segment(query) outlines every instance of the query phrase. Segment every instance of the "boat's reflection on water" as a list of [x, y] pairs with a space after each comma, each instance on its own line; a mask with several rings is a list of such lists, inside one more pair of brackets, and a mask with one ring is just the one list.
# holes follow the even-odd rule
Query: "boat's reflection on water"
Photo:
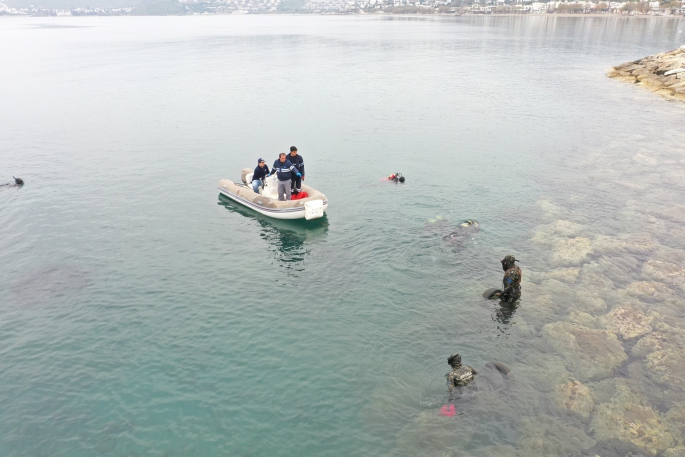
[[282, 266], [297, 271], [304, 271], [304, 266], [300, 264], [306, 257], [312, 242], [324, 239], [328, 230], [328, 222], [326, 214], [321, 218], [308, 221], [304, 219], [292, 220], [283, 220], [267, 217], [243, 206], [222, 195], [219, 195], [218, 204], [231, 212], [237, 213], [258, 223], [261, 228], [259, 234], [267, 243], [270, 249], [274, 252], [276, 260], [280, 262]]

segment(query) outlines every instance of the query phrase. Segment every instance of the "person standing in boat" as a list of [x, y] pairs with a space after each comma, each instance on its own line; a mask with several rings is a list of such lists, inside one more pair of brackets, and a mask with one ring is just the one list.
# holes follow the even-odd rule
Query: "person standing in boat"
[[297, 147], [291, 145], [290, 150], [290, 154], [287, 159], [295, 166], [296, 170], [300, 173], [301, 177], [297, 175], [293, 174], [291, 178], [291, 190], [293, 194], [297, 195], [301, 190], [302, 181], [304, 181], [305, 177], [304, 162], [302, 156], [298, 155]]
[[278, 191], [279, 201], [286, 201], [291, 199], [291, 176], [293, 173], [300, 177], [301, 175], [294, 165], [288, 160], [285, 153], [281, 153], [278, 158], [274, 163], [271, 172], [271, 174], [277, 173], [278, 183], [277, 187]]
[[268, 166], [266, 166], [264, 158], [258, 158], [258, 166], [255, 168], [252, 179], [252, 187], [255, 193], [259, 193], [259, 187], [263, 185], [265, 177], [269, 175], [270, 173]]

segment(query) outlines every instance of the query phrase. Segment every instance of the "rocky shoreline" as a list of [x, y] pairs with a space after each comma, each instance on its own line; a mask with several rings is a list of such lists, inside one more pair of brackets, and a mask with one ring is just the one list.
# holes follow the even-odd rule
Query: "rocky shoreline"
[[650, 56], [631, 62], [627, 62], [613, 68], [607, 73], [608, 77], [617, 79], [639, 85], [669, 100], [676, 100], [685, 102], [685, 44], [679, 48], [671, 51]]

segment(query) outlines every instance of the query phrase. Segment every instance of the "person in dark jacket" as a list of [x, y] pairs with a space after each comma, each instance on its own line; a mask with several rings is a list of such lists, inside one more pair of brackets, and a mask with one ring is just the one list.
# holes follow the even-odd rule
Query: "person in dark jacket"
[[448, 363], [453, 369], [446, 375], [448, 390], [451, 394], [455, 387], [465, 386], [474, 379], [474, 375], [479, 373], [476, 370], [469, 366], [463, 366], [461, 362], [461, 356], [458, 354], [452, 354], [448, 359]]
[[290, 153], [287, 158], [295, 167], [299, 173], [300, 173], [301, 177], [293, 174], [291, 177], [291, 190], [293, 194], [297, 195], [301, 190], [302, 181], [304, 181], [305, 177], [304, 162], [302, 156], [298, 155], [298, 149], [294, 146], [290, 146]]
[[278, 180], [278, 191], [279, 201], [291, 200], [291, 176], [293, 173], [301, 177], [301, 175], [294, 166], [287, 158], [285, 153], [280, 153], [279, 158], [274, 163], [270, 174], [276, 173]]
[[518, 260], [512, 255], [508, 255], [501, 261], [502, 267], [505, 272], [503, 279], [503, 289], [500, 295], [500, 299], [509, 303], [513, 303], [521, 297], [521, 281], [522, 273], [519, 267], [514, 263]]
[[268, 166], [266, 166], [264, 158], [258, 158], [258, 165], [255, 169], [252, 178], [252, 187], [255, 193], [259, 193], [259, 187], [263, 185], [265, 177], [269, 175], [270, 172]]

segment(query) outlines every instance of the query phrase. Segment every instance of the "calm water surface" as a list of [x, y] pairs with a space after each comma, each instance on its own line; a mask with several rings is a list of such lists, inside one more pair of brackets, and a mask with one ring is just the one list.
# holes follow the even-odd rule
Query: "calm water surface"
[[[662, 366], [634, 347], [668, 323], [674, 335], [685, 328], [681, 265], [685, 265], [685, 150], [684, 107], [604, 76], [607, 67], [685, 44], [685, 20], [539, 17], [446, 18], [249, 16], [142, 18], [4, 18], [0, 23], [0, 182], [23, 177], [24, 188], [0, 187], [0, 456], [12, 456], [585, 455], [652, 455], [683, 441], [674, 415], [685, 388], [674, 364]], [[331, 199], [327, 218], [305, 223], [271, 221], [219, 197], [215, 185], [221, 178], [235, 178], [262, 155], [269, 163], [294, 143], [306, 160], [307, 181]], [[602, 412], [623, 402], [600, 394], [609, 381], [628, 383], [644, 411], [669, 424], [672, 442], [655, 447], [603, 429]], [[513, 312], [481, 298], [482, 290], [500, 284], [500, 259], [511, 252], [522, 260], [524, 296]], [[444, 418], [446, 358], [455, 351], [480, 372], [477, 382], [461, 392], [455, 418]], [[620, 305], [631, 308], [648, 328], [637, 336], [622, 333], [609, 314]], [[483, 227], [464, 247], [450, 246], [440, 238], [470, 217]], [[571, 380], [593, 391], [577, 393], [590, 407], [558, 400]], [[576, 346], [554, 333], [565, 325], [582, 330]], [[508, 379], [483, 367], [495, 359], [513, 370]], [[400, 170], [408, 179], [399, 187], [379, 179]], [[658, 274], [665, 261], [675, 273]]]

